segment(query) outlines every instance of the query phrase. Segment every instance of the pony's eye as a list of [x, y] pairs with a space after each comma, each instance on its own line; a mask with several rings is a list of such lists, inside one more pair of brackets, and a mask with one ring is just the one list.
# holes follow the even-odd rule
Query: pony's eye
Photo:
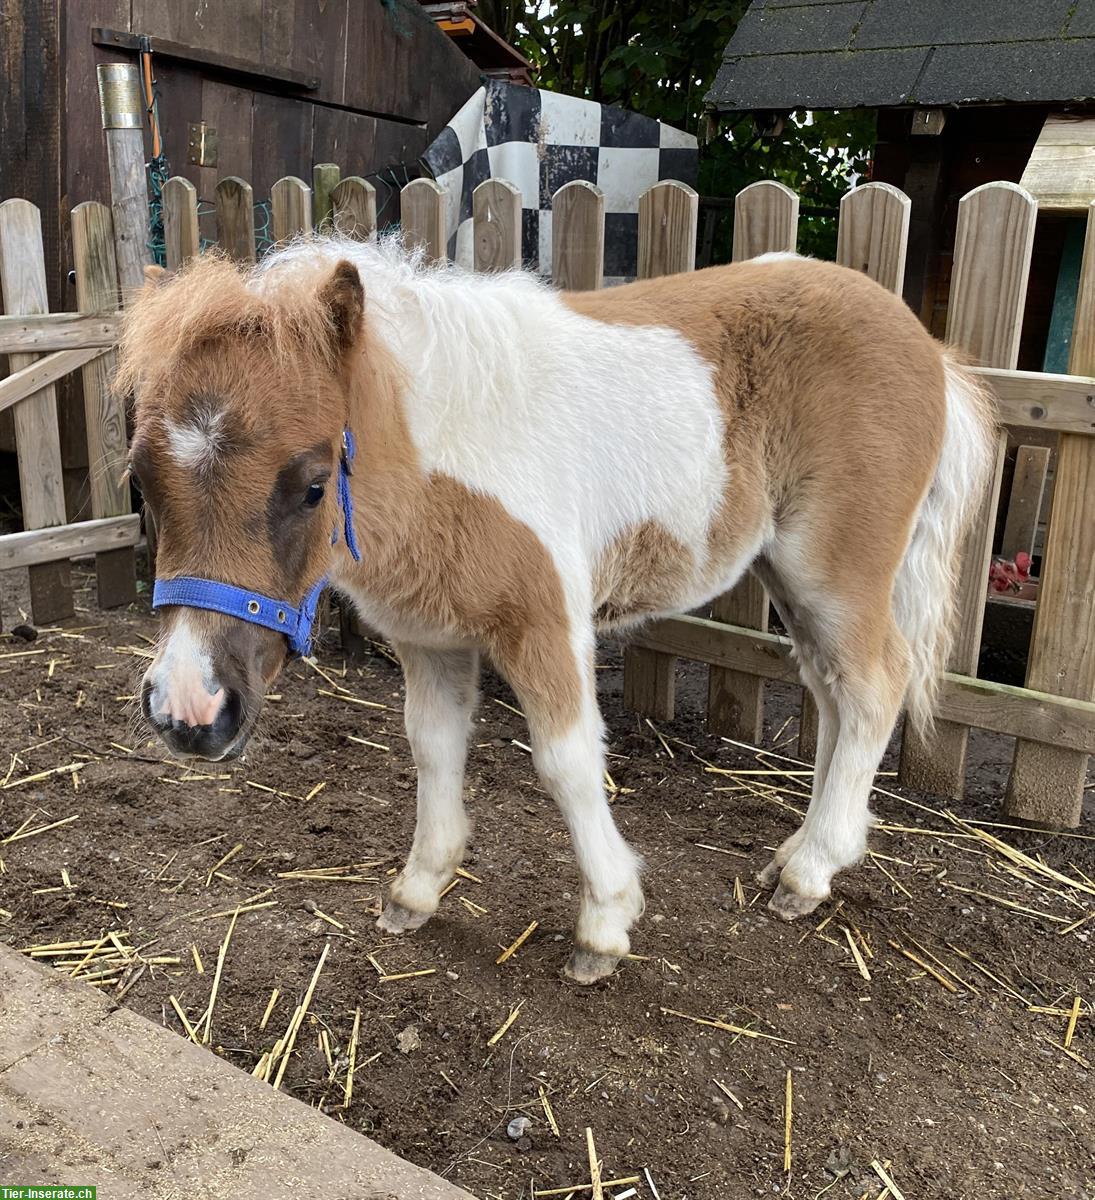
[[306, 507], [313, 508], [319, 504], [325, 495], [325, 489], [323, 484], [318, 482], [313, 482], [307, 489], [303, 502]]

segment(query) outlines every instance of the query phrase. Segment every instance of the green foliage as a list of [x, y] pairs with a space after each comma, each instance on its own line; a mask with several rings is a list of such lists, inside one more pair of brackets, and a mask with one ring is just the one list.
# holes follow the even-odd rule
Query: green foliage
[[[558, 0], [480, 0], [478, 11], [483, 19], [531, 60], [539, 86], [629, 108], [704, 137], [707, 131], [703, 100], [715, 77], [726, 45], [749, 5], [747, 0]], [[761, 138], [756, 133], [751, 115], [726, 120], [701, 150], [700, 191], [703, 196], [731, 196], [748, 184], [762, 178], [775, 178], [797, 191], [804, 207], [833, 208], [854, 180], [865, 173], [874, 136], [874, 111], [795, 113], [779, 138]], [[801, 226], [800, 249], [830, 258], [835, 250], [835, 220], [806, 217]], [[729, 258], [729, 219], [721, 227], [715, 259]]]

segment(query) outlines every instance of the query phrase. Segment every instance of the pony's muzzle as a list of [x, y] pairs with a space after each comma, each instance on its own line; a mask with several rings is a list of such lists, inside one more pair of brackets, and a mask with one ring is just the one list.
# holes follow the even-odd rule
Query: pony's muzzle
[[243, 695], [234, 689], [222, 688], [199, 704], [161, 704], [155, 684], [146, 676], [141, 688], [141, 707], [145, 718], [170, 751], [178, 757], [197, 757], [214, 760], [237, 754], [243, 745], [237, 745], [245, 720], [245, 705]]

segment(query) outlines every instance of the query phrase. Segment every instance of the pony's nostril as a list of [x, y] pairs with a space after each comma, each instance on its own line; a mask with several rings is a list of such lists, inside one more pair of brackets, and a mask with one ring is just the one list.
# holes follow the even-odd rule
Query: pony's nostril
[[226, 744], [234, 739], [243, 724], [244, 716], [244, 707], [242, 694], [235, 689], [225, 689], [224, 701], [213, 725], [213, 734]]

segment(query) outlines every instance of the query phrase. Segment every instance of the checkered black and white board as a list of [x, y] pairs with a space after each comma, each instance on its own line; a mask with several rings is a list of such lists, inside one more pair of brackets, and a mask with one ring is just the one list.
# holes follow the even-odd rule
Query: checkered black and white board
[[599, 186], [605, 197], [605, 283], [635, 277], [637, 260], [638, 198], [649, 186], [663, 179], [675, 179], [695, 187], [699, 154], [695, 137], [639, 114], [566, 95], [493, 81], [470, 98], [423, 155], [423, 163], [435, 180], [446, 189], [448, 204], [446, 219], [449, 258], [461, 266], [473, 267], [472, 194], [477, 185], [489, 178], [506, 179], [521, 190], [523, 259], [526, 267], [547, 274], [551, 270], [552, 196], [563, 184], [582, 179]]

